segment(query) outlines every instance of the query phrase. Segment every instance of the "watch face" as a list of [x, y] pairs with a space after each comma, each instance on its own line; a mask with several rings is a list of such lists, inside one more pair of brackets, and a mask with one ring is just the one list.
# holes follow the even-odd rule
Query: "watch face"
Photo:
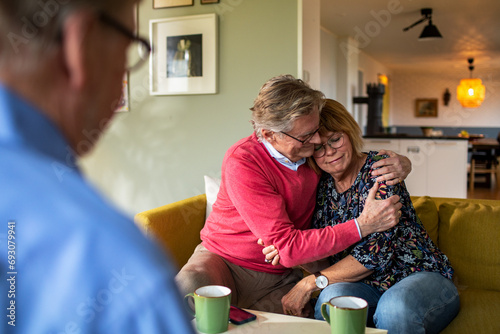
[[326, 276], [322, 275], [321, 275], [317, 277], [315, 282], [318, 288], [323, 289], [328, 285], [328, 280]]

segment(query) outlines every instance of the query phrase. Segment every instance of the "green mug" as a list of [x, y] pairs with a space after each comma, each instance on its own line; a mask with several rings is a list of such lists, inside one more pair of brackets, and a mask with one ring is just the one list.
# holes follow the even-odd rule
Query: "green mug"
[[[196, 327], [200, 332], [212, 334], [224, 332], [228, 330], [229, 314], [231, 298], [231, 291], [228, 287], [216, 285], [211, 285], [198, 288], [194, 293], [189, 293], [183, 298], [188, 310], [196, 319]], [[194, 301], [194, 311], [190, 304], [189, 300]]]
[[[331, 325], [331, 334], [364, 334], [366, 325], [368, 304], [367, 301], [361, 298], [349, 296], [342, 296], [333, 298], [328, 302], [321, 304], [321, 311], [323, 318]], [[327, 312], [327, 308], [329, 308], [329, 313]]]

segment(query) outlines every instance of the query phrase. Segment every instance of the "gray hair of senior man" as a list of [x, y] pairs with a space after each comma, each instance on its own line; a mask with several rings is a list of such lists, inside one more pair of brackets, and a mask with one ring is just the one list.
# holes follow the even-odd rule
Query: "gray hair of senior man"
[[0, 29], [3, 33], [0, 36], [0, 66], [20, 58], [20, 54], [24, 57], [31, 56], [32, 59], [36, 59], [49, 51], [53, 46], [57, 46], [60, 41], [62, 32], [62, 25], [68, 15], [78, 9], [86, 8], [98, 11], [101, 10], [110, 13], [129, 4], [138, 1], [130, 0], [123, 1], [117, 0], [42, 0], [38, 1], [32, 0], [0, 0]]
[[249, 109], [252, 111], [252, 123], [256, 134], [259, 140], [263, 140], [261, 129], [270, 130], [277, 133], [290, 131], [293, 127], [294, 123], [296, 119], [310, 114], [315, 106], [320, 112], [325, 102], [325, 97], [323, 93], [317, 90], [312, 89], [309, 85], [300, 79], [296, 79], [291, 75], [281, 75], [272, 78], [265, 83], [260, 90], [252, 108]]

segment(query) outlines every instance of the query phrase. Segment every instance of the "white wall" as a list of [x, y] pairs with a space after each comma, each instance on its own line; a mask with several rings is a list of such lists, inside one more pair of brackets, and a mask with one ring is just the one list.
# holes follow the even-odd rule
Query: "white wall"
[[324, 93], [327, 98], [336, 99], [337, 97], [337, 81], [336, 77], [337, 73], [337, 53], [338, 43], [337, 36], [328, 30], [321, 28], [321, 57], [320, 62], [321, 66], [320, 85], [320, 90]]
[[378, 83], [378, 74], [384, 74], [390, 76], [392, 72], [385, 66], [370, 56], [363, 52], [360, 52], [358, 59], [358, 65], [359, 69], [364, 73], [365, 87], [363, 87], [363, 92], [365, 96], [367, 96], [366, 89], [366, 84], [371, 83]]
[[[467, 127], [500, 127], [500, 72], [492, 73], [482, 73], [478, 70], [474, 70], [474, 76], [482, 79], [486, 89], [485, 101], [480, 107], [473, 109], [463, 108], [457, 100], [456, 89], [463, 77], [468, 78], [469, 75], [466, 70], [451, 76], [444, 76], [439, 73], [411, 73], [397, 72], [392, 74], [392, 81], [390, 123], [396, 126], [424, 126]], [[438, 117], [415, 117], [415, 102], [416, 98], [438, 98]], [[442, 97], [447, 87], [452, 95], [448, 106], [444, 106]]]
[[303, 35], [301, 36], [302, 68], [302, 79], [315, 89], [320, 89], [321, 76], [320, 51], [322, 47], [320, 37], [320, 4], [319, 0], [308, 0], [302, 2], [301, 12], [302, 16], [302, 30], [298, 33]]
[[218, 93], [212, 95], [149, 96], [148, 89], [149, 75], [147, 65], [130, 75], [131, 111], [117, 116], [110, 128], [106, 131], [93, 152], [81, 161], [82, 170], [98, 188], [123, 210], [130, 215], [205, 192], [203, 174], [218, 176], [223, 156], [228, 147], [241, 138], [251, 134], [250, 108], [262, 84], [273, 76], [287, 73], [297, 76], [298, 60], [298, 0], [221, 0], [219, 4], [202, 5], [196, 0], [194, 6], [160, 9], [153, 9], [150, 1], [143, 1], [139, 8], [138, 17], [139, 34], [149, 36], [149, 20], [172, 17], [210, 13], [217, 13], [219, 20], [219, 62]]

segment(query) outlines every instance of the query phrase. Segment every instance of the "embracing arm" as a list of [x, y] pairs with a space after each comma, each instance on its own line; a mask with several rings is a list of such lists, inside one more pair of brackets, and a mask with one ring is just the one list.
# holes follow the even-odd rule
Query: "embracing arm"
[[[327, 256], [340, 252], [358, 240], [353, 241], [352, 230], [351, 226], [351, 238], [348, 245], [347, 240], [342, 240], [342, 234], [346, 235], [346, 228], [355, 223], [351, 220], [346, 223], [334, 226], [328, 226], [322, 229], [302, 230], [294, 230], [288, 235], [275, 242], [268, 242], [280, 250], [281, 258], [275, 258], [271, 255], [266, 255], [266, 259], [272, 259], [273, 263], [277, 264], [279, 262], [285, 266], [290, 267], [321, 259]], [[375, 197], [379, 187], [377, 183], [370, 189], [365, 206], [360, 216], [357, 218], [362, 238], [373, 233], [387, 230], [393, 227], [398, 223], [401, 216], [400, 210], [402, 205], [399, 201], [399, 196], [392, 196], [384, 200], [376, 200]], [[328, 248], [330, 253], [318, 253], [318, 249], [329, 245], [326, 238], [312, 239], [308, 239], [308, 236], [315, 237], [312, 231], [324, 231], [326, 236], [332, 235], [333, 239], [332, 246]], [[301, 242], [300, 248], [295, 248], [289, 243], [290, 237]], [[313, 248], [316, 252], [314, 257], [306, 253], [308, 248], [312, 253]], [[283, 252], [282, 244], [288, 245], [287, 250]], [[260, 244], [266, 245], [265, 241]]]
[[[236, 210], [229, 213], [241, 217], [241, 226], [230, 227], [248, 234], [248, 238], [262, 239], [266, 245], [274, 245], [280, 252], [280, 264], [287, 268], [321, 259], [345, 249], [361, 239], [354, 220], [350, 220], [337, 226], [331, 226], [321, 229], [309, 230], [316, 199], [315, 194], [318, 179], [313, 170], [303, 168], [298, 171], [295, 183], [286, 179], [287, 175], [268, 161], [268, 157], [260, 155], [256, 151], [249, 154], [242, 149], [227, 155], [223, 164], [223, 185], [225, 189], [220, 191], [219, 197], [228, 197]], [[362, 237], [377, 231], [384, 231], [395, 225], [398, 219], [399, 197], [395, 196], [386, 200], [375, 200], [376, 188], [369, 195], [367, 209], [357, 218]], [[258, 245], [254, 243], [258, 252]]]
[[[399, 201], [399, 196], [395, 195], [383, 200], [376, 200], [375, 197], [379, 187], [378, 183], [376, 181], [375, 184], [369, 191], [362, 213], [357, 219], [362, 237], [365, 237], [373, 233], [385, 231], [393, 227], [398, 223], [401, 216], [401, 211], [402, 205]], [[262, 251], [268, 261], [274, 265], [281, 263], [283, 264], [283, 253], [280, 246], [274, 243], [268, 246], [260, 238], [258, 244], [262, 246], [267, 246]], [[312, 261], [304, 261], [302, 262], [297, 262], [292, 265], [298, 265]], [[336, 225], [337, 228], [345, 224]], [[320, 243], [325, 244], [324, 240]], [[284, 266], [288, 266], [285, 262]], [[317, 258], [312, 260], [319, 260]], [[309, 244], [313, 244], [311, 241]]]
[[[281, 258], [280, 264], [286, 267], [291, 267], [323, 258], [341, 251], [361, 239], [354, 221], [348, 222], [343, 226], [326, 228], [322, 230], [309, 230], [315, 203], [315, 195], [318, 177], [312, 170], [302, 169], [294, 183], [286, 179], [282, 172], [272, 165], [256, 164], [251, 157], [244, 156], [245, 160], [233, 154], [223, 167], [223, 185], [226, 189], [222, 189], [218, 197], [225, 196], [225, 191], [235, 209], [231, 212], [242, 218], [234, 221], [242, 227], [234, 225], [230, 227], [244, 232], [240, 233], [249, 240], [254, 237], [256, 255], [261, 252], [256, 242], [259, 237], [268, 245], [273, 244], [280, 250]], [[247, 246], [245, 257], [254, 259], [264, 264], [264, 258], [257, 259], [252, 250]], [[227, 242], [239, 242], [235, 239]]]

